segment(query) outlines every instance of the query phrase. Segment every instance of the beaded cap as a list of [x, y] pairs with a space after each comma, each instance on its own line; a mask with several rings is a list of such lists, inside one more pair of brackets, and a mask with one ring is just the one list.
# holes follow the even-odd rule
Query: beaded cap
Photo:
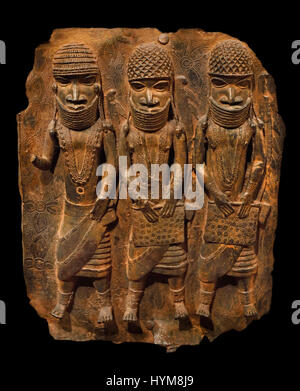
[[253, 65], [252, 58], [248, 50], [242, 43], [237, 40], [226, 40], [219, 43], [212, 50], [209, 62], [209, 74], [215, 75], [238, 76], [245, 76], [253, 74]]
[[98, 74], [99, 72], [96, 56], [93, 53], [85, 44], [79, 43], [72, 44], [68, 44], [64, 45], [58, 49], [54, 56], [53, 61], [53, 76], [60, 75], [68, 75], [91, 74]]
[[145, 43], [147, 44], [142, 44], [136, 48], [129, 58], [127, 70], [128, 78], [129, 81], [137, 80], [141, 79], [158, 78], [167, 78], [171, 79], [173, 76], [173, 67], [171, 59], [169, 55], [166, 50], [156, 44], [152, 43]]

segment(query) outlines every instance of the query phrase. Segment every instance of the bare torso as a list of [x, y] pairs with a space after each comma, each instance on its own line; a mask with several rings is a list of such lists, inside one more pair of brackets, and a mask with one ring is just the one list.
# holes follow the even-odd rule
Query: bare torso
[[246, 170], [247, 150], [253, 134], [253, 132], [247, 121], [241, 127], [234, 129], [228, 129], [222, 128], [215, 124], [209, 124], [206, 134], [208, 144], [206, 160], [207, 168], [211, 176], [220, 190], [226, 194], [231, 201], [236, 201], [243, 188]]
[[58, 124], [57, 132], [60, 146], [64, 156], [65, 164], [64, 176], [65, 176], [66, 199], [71, 202], [77, 204], [86, 205], [94, 203], [96, 199], [96, 187], [99, 179], [96, 175], [97, 168], [101, 163], [101, 152], [103, 141], [103, 133], [100, 131], [99, 126], [94, 126], [88, 129], [80, 131], [70, 130]]

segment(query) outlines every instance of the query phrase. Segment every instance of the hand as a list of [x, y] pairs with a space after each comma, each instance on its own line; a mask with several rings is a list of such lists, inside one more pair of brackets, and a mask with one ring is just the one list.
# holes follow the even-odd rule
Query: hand
[[248, 216], [250, 212], [251, 206], [251, 201], [250, 194], [246, 192], [240, 197], [240, 199], [242, 202], [242, 203], [239, 209], [238, 214], [239, 218], [244, 218]]
[[37, 159], [38, 159], [36, 155], [35, 154], [31, 154], [30, 157], [30, 161], [34, 166]]
[[48, 131], [51, 136], [54, 136], [55, 132], [56, 123], [55, 120], [51, 120], [48, 126]]
[[218, 191], [213, 194], [213, 198], [214, 198], [216, 204], [221, 211], [225, 217], [227, 217], [233, 213], [234, 211], [229, 201], [227, 195], [220, 191]]
[[106, 133], [109, 130], [113, 131], [113, 126], [111, 121], [106, 119], [107, 120], [103, 120], [103, 128]]
[[132, 208], [137, 210], [141, 210], [148, 221], [152, 223], [157, 222], [159, 217], [158, 215], [152, 207], [148, 200], [138, 200], [133, 206], [132, 204]]
[[105, 199], [97, 199], [93, 208], [90, 213], [90, 215], [91, 219], [99, 221], [101, 221], [102, 218], [107, 210], [109, 203], [110, 200], [107, 198]]
[[106, 92], [106, 97], [108, 101], [112, 104], [115, 104], [115, 100], [117, 91], [114, 89], [109, 89], [107, 93]]
[[124, 137], [127, 137], [128, 134], [130, 129], [129, 121], [127, 118], [126, 122], [125, 120], [121, 126], [120, 134]]
[[164, 201], [164, 204], [160, 212], [160, 215], [165, 218], [166, 217], [172, 217], [174, 213], [177, 201], [176, 199], [168, 199]]
[[47, 160], [45, 158], [41, 158], [34, 154], [31, 154], [30, 157], [30, 162], [37, 168], [43, 170], [49, 170], [51, 166], [51, 163]]

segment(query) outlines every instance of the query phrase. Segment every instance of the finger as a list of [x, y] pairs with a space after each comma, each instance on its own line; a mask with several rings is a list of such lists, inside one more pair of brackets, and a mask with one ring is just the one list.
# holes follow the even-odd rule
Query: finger
[[223, 205], [224, 210], [229, 213], [230, 211], [231, 213], [231, 209], [227, 206], [229, 205], [224, 204], [226, 205]]
[[244, 214], [245, 218], [246, 217], [249, 215], [251, 208], [251, 206], [247, 206], [245, 209]]
[[220, 209], [224, 216], [227, 217], [227, 214], [225, 209], [224, 206], [220, 206]]
[[148, 214], [148, 212], [144, 212], [144, 215], [149, 222], [153, 222], [151, 215]]
[[224, 205], [224, 210], [225, 210], [227, 215], [229, 215], [233, 213], [233, 209], [227, 205]]
[[151, 222], [152, 223], [154, 223], [155, 219], [156, 221], [154, 214], [153, 216], [153, 212], [152, 214], [149, 210], [147, 213], [147, 215], [148, 215]]
[[150, 207], [149, 212], [156, 218], [160, 217], [159, 216], [155, 210], [151, 208]]
[[234, 212], [234, 210], [232, 206], [228, 203], [226, 204], [227, 208], [230, 208], [228, 209], [232, 212]]
[[242, 218], [246, 217], [249, 213], [250, 211], [250, 207], [248, 205], [244, 205], [241, 211], [240, 216]]
[[241, 219], [243, 217], [244, 211], [242, 210], [244, 210], [243, 206], [241, 206], [238, 213], [238, 215]]
[[167, 217], [167, 212], [168, 214], [166, 207], [162, 213], [161, 212], [161, 217]]
[[155, 222], [159, 219], [157, 217], [152, 215], [151, 218], [152, 218], [152, 222]]
[[175, 209], [175, 205], [172, 205], [170, 209], [170, 216], [173, 216]]
[[169, 216], [170, 218], [173, 214], [175, 209], [175, 205], [174, 204], [170, 204], [169, 207]]
[[147, 212], [152, 218], [153, 219], [155, 220], [153, 221], [157, 220], [158, 216], [154, 210], [153, 209], [149, 209]]
[[241, 213], [242, 217], [245, 217], [247, 215], [249, 208], [249, 206], [247, 205], [243, 205], [242, 208]]
[[164, 205], [161, 210], [160, 213], [161, 216], [165, 217], [165, 215], [167, 211], [167, 205]]
[[167, 204], [166, 211], [166, 217], [169, 217], [170, 215], [170, 206], [171, 205]]
[[228, 215], [232, 215], [230, 214], [234, 213], [234, 210], [230, 204], [226, 204], [225, 207], [226, 205], [226, 209], [228, 213]]
[[148, 221], [152, 223], [156, 222], [155, 221], [155, 220], [151, 215], [147, 215], [148, 217]]
[[238, 214], [239, 219], [240, 218], [243, 218], [244, 216], [242, 209]]

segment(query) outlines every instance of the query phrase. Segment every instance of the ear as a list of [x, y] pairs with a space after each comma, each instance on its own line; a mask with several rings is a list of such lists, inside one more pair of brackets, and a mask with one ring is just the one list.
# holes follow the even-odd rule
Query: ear
[[100, 83], [95, 83], [94, 86], [94, 90], [97, 95], [99, 95], [101, 90], [101, 88]]
[[252, 94], [252, 96], [255, 89], [255, 77], [256, 76], [252, 75], [251, 80]]
[[58, 88], [56, 83], [54, 82], [52, 86], [52, 91], [53, 89], [54, 94], [57, 94], [57, 90]]

